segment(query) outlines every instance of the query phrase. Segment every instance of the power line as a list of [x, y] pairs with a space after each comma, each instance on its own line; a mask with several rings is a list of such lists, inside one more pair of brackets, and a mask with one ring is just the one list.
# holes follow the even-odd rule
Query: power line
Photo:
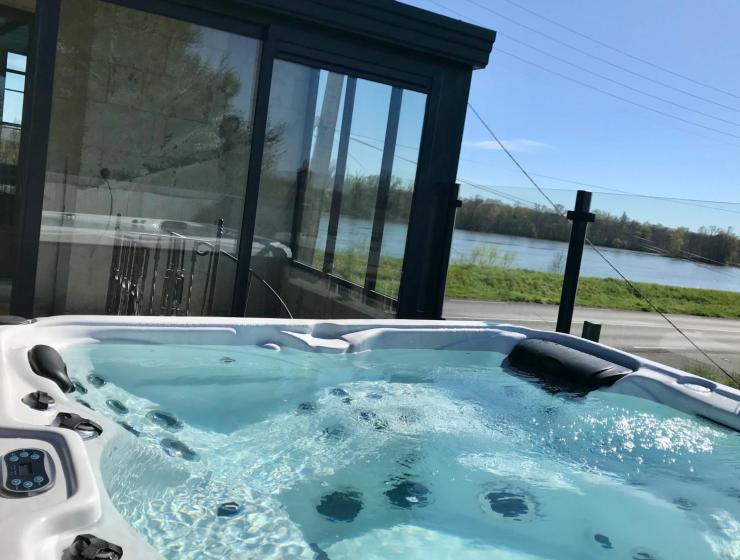
[[647, 75], [635, 71], [563, 41], [551, 35], [518, 21], [492, 9], [489, 7], [474, 0], [466, 0], [470, 3], [503, 19], [521, 27], [586, 56], [623, 71], [661, 86], [701, 100], [705, 102], [719, 106], [732, 111], [740, 113], [740, 109], [736, 108], [702, 96], [653, 78]]
[[537, 184], [513, 156], [502, 142], [472, 105], [468, 102], [468, 106], [478, 119], [501, 148], [527, 178], [558, 212], [557, 205], [552, 200]]
[[731, 92], [700, 81], [686, 75], [657, 64], [638, 56], [632, 54], [579, 31], [563, 24], [553, 19], [543, 15], [512, 0], [503, 0], [508, 3], [537, 17], [599, 45], [641, 63], [652, 67], [695, 84], [735, 98], [740, 100], [740, 95]]
[[[633, 293], [641, 298], [673, 328], [682, 336], [713, 365], [736, 384], [740, 382], [700, 347], [662, 311], [633, 283], [594, 245], [588, 237], [584, 240], [596, 253], [628, 286]], [[468, 104], [471, 110], [496, 141], [515, 165], [521, 170], [524, 175], [532, 184], [551, 204], [557, 213], [561, 213], [561, 209], [556, 205], [544, 191], [525, 170], [514, 156], [508, 151], [478, 112], [469, 102]]]
[[[660, 114], [695, 125], [703, 128], [707, 128], [712, 131], [719, 131], [711, 127], [706, 127], [698, 123], [673, 115], [661, 111], [617, 95], [597, 87], [559, 73], [539, 65], [535, 63], [519, 57], [524, 62], [535, 66], [545, 71], [553, 73], [563, 78], [574, 82], [599, 92], [645, 109], [656, 112]], [[445, 6], [435, 0], [426, 0], [430, 3], [464, 20], [472, 21], [469, 17], [455, 9]], [[736, 145], [722, 140], [718, 138], [710, 137], [705, 137], [713, 141], [720, 142], [735, 147]], [[564, 62], [572, 65], [578, 68], [586, 69], [578, 65], [557, 57], [554, 57]], [[540, 50], [531, 46], [524, 42], [508, 36], [512, 40], [519, 42], [535, 50]], [[740, 109], [736, 109], [725, 105], [719, 104], [721, 106], [740, 113]], [[498, 46], [494, 52], [504, 52]], [[586, 55], [591, 56], [590, 53], [576, 49]], [[716, 102], [699, 97], [700, 99], [717, 104]], [[621, 85], [630, 89], [636, 89], [618, 82]], [[638, 90], [636, 90], [652, 97], [658, 97]], [[733, 134], [720, 131], [720, 134], [732, 135]], [[512, 19], [497, 13], [495, 14], [500, 15], [505, 19]], [[660, 98], [668, 103], [674, 104], [673, 102]], [[555, 42], [561, 42], [555, 38], [552, 38]], [[485, 9], [491, 10], [484, 6], [479, 6]], [[511, 54], [509, 55], [517, 58], [516, 55]], [[604, 60], [605, 63], [612, 64], [608, 61]], [[695, 111], [694, 109], [686, 108], [691, 111]], [[566, 44], [565, 45], [571, 48], [575, 48]], [[585, 70], [592, 73], [596, 73], [589, 70]], [[643, 78], [643, 75], [639, 74], [637, 75]], [[651, 80], [651, 78], [645, 76], [645, 78]], [[614, 81], [610, 78], [604, 78], [612, 81]], [[548, 34], [544, 36], [551, 38]], [[516, 22], [517, 25], [524, 25]], [[683, 93], [685, 90], [678, 90]], [[538, 32], [537, 30], [532, 29], [533, 31]], [[623, 67], [616, 66], [621, 69]], [[678, 105], [683, 108], [685, 106]], [[685, 92], [691, 95], [690, 92]], [[467, 0], [471, 2], [473, 0]], [[523, 26], [529, 28], [528, 26]], [[664, 85], [660, 82], [661, 85]]]
[[717, 268], [719, 267], [736, 266], [738, 265], [732, 262], [728, 263], [719, 261], [691, 252], [680, 249], [678, 251], [685, 256], [673, 256], [667, 251], [657, 246], [649, 239], [632, 233], [632, 237], [642, 242], [642, 246], [656, 253], [669, 258], [676, 258], [689, 261], [710, 270], [718, 273], [722, 273], [734, 279], [739, 277], [729, 271]]
[[458, 181], [471, 187], [490, 193], [517, 203], [523, 203], [528, 206], [534, 208], [539, 207], [536, 203], [513, 195], [509, 195], [496, 190], [487, 185], [483, 185], [471, 182], [462, 178], [458, 177]]
[[[648, 195], [639, 193], [629, 190], [622, 189], [571, 179], [564, 178], [540, 173], [530, 173], [534, 177], [539, 177], [570, 184], [598, 189], [612, 192], [598, 193], [609, 195], [617, 194], [668, 201], [673, 201], [677, 203], [701, 203], [694, 205], [701, 207], [724, 212], [736, 213], [740, 213], [740, 210], [732, 210], [725, 208], [717, 208], [713, 206], [706, 206], [703, 204], [708, 204], [731, 205], [740, 207], [740, 202], [685, 198], [668, 196]], [[485, 167], [491, 167], [491, 163], [463, 157], [459, 160]], [[530, 188], [530, 187], [518, 185], [490, 185], [499, 188]], [[568, 190], [566, 189], [552, 187], [546, 187], [550, 190]]]
[[698, 351], [720, 371], [724, 374], [736, 384], [740, 383], [740, 380], [726, 370], [705, 351], [700, 347], [662, 311], [633, 283], [613, 264], [606, 257], [586, 236], [586, 242], [604, 261], [626, 283], [633, 292], [641, 298], [672, 327], [680, 334]]
[[[549, 175], [532, 173], [533, 176], [537, 176], [571, 184], [610, 191], [622, 195], [674, 202], [675, 203], [729, 213], [740, 214], [740, 210], [734, 210], [727, 208], [716, 208], [705, 204], [739, 204], [722, 201], [714, 201], [698, 199], [686, 199], [675, 197], [665, 197], [642, 194], [607, 186], [561, 178]], [[351, 140], [381, 152], [384, 140], [369, 136], [358, 134], [351, 134]], [[459, 179], [464, 183], [477, 188], [485, 187], [489, 188], [529, 188], [524, 186], [504, 185], [487, 185]], [[410, 164], [417, 165], [417, 161], [394, 153], [394, 158], [404, 161]], [[359, 139], [361, 138], [377, 142], [382, 146], [375, 145]], [[570, 192], [568, 189], [548, 188], [550, 190]], [[407, 145], [397, 144], [397, 146], [408, 148], [413, 147]], [[490, 164], [475, 161], [479, 164], [487, 166]], [[530, 204], [535, 204], [524, 199], [518, 199]], [[358, 164], [357, 158], [348, 153]], [[515, 195], [508, 195], [516, 199]], [[418, 152], [418, 146], [414, 148]]]
[[725, 131], [693, 121], [649, 106], [621, 96], [548, 68], [502, 49], [498, 48], [496, 52], [503, 54], [535, 67], [539, 69], [598, 92], [619, 100], [675, 120], [727, 136], [740, 139], [740, 135]]
[[567, 60], [544, 50], [512, 37], [508, 36], [508, 40], [513, 41], [542, 54], [602, 79], [643, 95], [691, 112], [719, 121], [735, 126], [740, 126], [740, 123], [704, 112], [670, 100], [665, 98], [631, 86], [608, 76]]
[[[616, 189], [610, 189], [616, 191], [615, 193], [607, 192], [597, 192], [596, 194], [611, 196], [626, 196], [638, 198], [644, 198], [663, 201], [716, 211], [734, 214], [740, 214], [740, 210], [735, 210], [727, 208], [719, 208], [702, 204], [702, 202], [720, 204], [729, 204], [724, 203], [691, 199], [684, 199], [672, 197], [664, 197], [653, 195], [640, 194]], [[520, 189], [529, 189], [530, 187], [519, 185], [482, 185], [495, 188]], [[585, 187], [608, 189], [610, 187], [600, 187], [581, 182], [568, 181], [580, 186]], [[547, 187], [549, 191], [568, 192], [572, 192], [572, 189]], [[550, 176], [532, 173], [533, 176], [546, 177]], [[739, 205], [736, 202], [731, 204]]]

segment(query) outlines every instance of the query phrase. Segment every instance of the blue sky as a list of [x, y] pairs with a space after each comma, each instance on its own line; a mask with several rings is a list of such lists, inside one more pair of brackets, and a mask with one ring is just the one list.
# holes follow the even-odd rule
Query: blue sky
[[[526, 168], [556, 201], [571, 205], [577, 185], [540, 176], [545, 175], [607, 187], [642, 195], [726, 202], [730, 204], [672, 202], [659, 199], [621, 195], [594, 187], [594, 207], [620, 214], [622, 210], [639, 219], [697, 228], [702, 225], [734, 226], [740, 231], [740, 3], [735, 0], [625, 0], [618, 2], [599, 0], [453, 0], [404, 0], [413, 5], [460, 19], [460, 14], [499, 33], [488, 67], [474, 74], [470, 101]], [[543, 200], [494, 143], [481, 125], [469, 111], [458, 177], [477, 184], [494, 185], [495, 191], [536, 203]], [[714, 87], [734, 93], [736, 97], [698, 85], [598, 45], [521, 9], [516, 4], [634, 55]], [[510, 55], [514, 55], [632, 101], [730, 134], [722, 134], [656, 114], [534, 67]], [[515, 24], [512, 19], [593, 55], [687, 92], [683, 93], [630, 74]], [[548, 53], [640, 90], [717, 118], [701, 115], [631, 90], [554, 59]], [[463, 186], [463, 195], [497, 196], [489, 192]], [[473, 3], [489, 7], [501, 15], [492, 14]]]

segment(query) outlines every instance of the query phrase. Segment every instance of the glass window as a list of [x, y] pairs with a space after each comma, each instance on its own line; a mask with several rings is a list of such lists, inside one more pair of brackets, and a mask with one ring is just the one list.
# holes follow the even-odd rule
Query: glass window
[[399, 289], [403, 258], [406, 244], [407, 224], [409, 219], [414, 185], [416, 180], [417, 161], [421, 140], [421, 128], [418, 124], [424, 121], [426, 106], [426, 95], [411, 91], [404, 91], [399, 117], [398, 135], [395, 147], [388, 200], [388, 210], [385, 221], [379, 263], [379, 272], [376, 291], [396, 298]]
[[25, 79], [24, 75], [17, 73], [7, 71], [5, 77], [5, 89], [20, 92], [24, 92], [25, 83]]
[[36, 314], [83, 313], [156, 314], [228, 314], [231, 307], [251, 141], [253, 110], [260, 42], [253, 39], [96, 0], [66, 0], [62, 4], [57, 54], [37, 278]]
[[23, 93], [6, 89], [4, 93], [2, 113], [2, 119], [3, 123], [7, 123], [20, 125], [22, 120], [23, 104]]
[[[267, 135], [258, 202], [256, 235], [269, 249], [252, 257], [252, 267], [261, 278], [266, 279], [295, 317], [394, 317], [404, 257], [405, 241], [426, 103], [426, 95], [334, 72], [278, 60], [274, 67], [269, 106]], [[263, 284], [252, 279], [246, 312], [251, 315], [278, 316], [284, 313], [283, 304]]]
[[7, 54], [7, 69], [19, 72], [26, 73], [26, 67], [27, 57], [22, 54], [11, 52]]

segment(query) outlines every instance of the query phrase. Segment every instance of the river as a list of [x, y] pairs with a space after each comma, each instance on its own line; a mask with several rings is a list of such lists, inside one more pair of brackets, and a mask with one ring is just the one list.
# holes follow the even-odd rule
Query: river
[[[707, 265], [648, 253], [609, 248], [599, 249], [629, 280], [675, 286], [740, 292], [740, 268], [735, 267]], [[494, 264], [524, 269], [551, 272], [563, 270], [567, 251], [567, 243], [563, 242], [519, 237], [462, 230], [455, 230], [452, 246], [451, 262], [468, 262], [476, 256], [486, 260], [495, 253]], [[336, 250], [341, 251], [357, 249], [367, 245], [372, 227], [371, 221], [345, 218], [340, 221]], [[398, 223], [386, 223], [383, 244], [383, 256], [401, 257], [405, 248], [406, 226]], [[617, 278], [617, 274], [588, 245], [584, 253], [581, 272], [582, 276]], [[317, 242], [317, 247], [325, 247], [325, 233]], [[326, 232], [326, 222], [324, 218], [319, 231]]]

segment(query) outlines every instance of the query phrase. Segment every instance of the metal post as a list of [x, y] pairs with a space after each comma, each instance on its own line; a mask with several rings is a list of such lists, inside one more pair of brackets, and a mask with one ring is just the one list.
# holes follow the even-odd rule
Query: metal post
[[224, 233], [224, 220], [222, 216], [217, 222], [216, 242], [213, 249], [212, 258], [213, 270], [209, 273], [210, 278], [206, 280], [210, 282], [208, 300], [207, 314], [210, 315], [213, 313], [214, 298], [221, 250], [221, 244]]
[[596, 342], [599, 342], [601, 331], [601, 324], [593, 323], [588, 321], [584, 321], [582, 331], [582, 338]]
[[574, 308], [587, 227], [587, 223], [595, 221], [595, 215], [590, 210], [592, 192], [578, 190], [576, 198], [575, 209], [567, 212], [567, 218], [573, 222], [572, 226], [558, 314], [556, 330], [563, 333], [570, 333]]

